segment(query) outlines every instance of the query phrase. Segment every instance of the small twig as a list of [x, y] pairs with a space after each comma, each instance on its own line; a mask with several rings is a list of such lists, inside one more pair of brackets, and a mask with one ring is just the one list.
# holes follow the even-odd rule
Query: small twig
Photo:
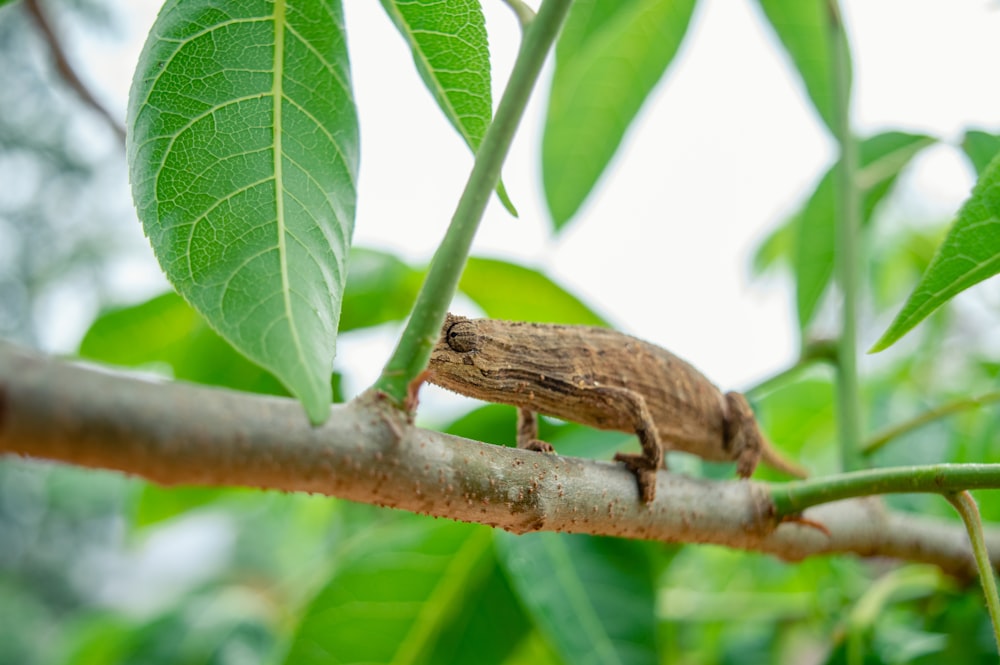
[[535, 12], [521, 0], [502, 0], [515, 14], [523, 30], [527, 28], [527, 27], [536, 16]]
[[892, 440], [935, 421], [960, 412], [973, 409], [991, 403], [1000, 401], [1000, 392], [992, 392], [977, 397], [957, 399], [943, 404], [902, 423], [889, 427], [874, 435], [864, 444], [861, 452], [865, 455], [871, 455]]
[[898, 493], [930, 493], [957, 492], [969, 489], [1000, 489], [1000, 485], [997, 481], [1000, 473], [1000, 464], [936, 464], [932, 465], [878, 468], [863, 470], [791, 482], [770, 484], [771, 494], [777, 519], [799, 514], [810, 507], [851, 498]]
[[998, 593], [996, 583], [985, 540], [980, 512], [974, 499], [968, 491], [964, 491], [945, 495], [959, 513], [967, 529], [984, 591], [998, 649], [1000, 652], [1000, 597]]
[[126, 135], [126, 130], [103, 105], [99, 102], [80, 78], [79, 78], [38, 0], [24, 0], [24, 6], [30, 16], [39, 30], [51, 53], [58, 72], [61, 77], [68, 86], [75, 91], [81, 100], [101, 117], [113, 131], [120, 142], [124, 146]]

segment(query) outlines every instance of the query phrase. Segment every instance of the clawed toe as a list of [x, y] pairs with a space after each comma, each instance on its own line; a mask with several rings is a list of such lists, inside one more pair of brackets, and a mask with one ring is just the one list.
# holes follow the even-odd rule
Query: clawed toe
[[549, 453], [554, 454], [555, 452], [554, 447], [550, 443], [536, 439], [527, 443], [524, 447], [524, 449], [545, 453]]

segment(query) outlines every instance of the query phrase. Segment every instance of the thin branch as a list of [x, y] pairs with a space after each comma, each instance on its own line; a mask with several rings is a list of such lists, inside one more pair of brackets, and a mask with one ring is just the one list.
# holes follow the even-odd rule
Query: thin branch
[[[976, 570], [973, 554], [960, 526], [940, 520], [890, 512], [876, 499], [857, 499], [816, 507], [804, 513], [803, 518], [823, 525], [830, 534], [804, 523], [778, 523], [770, 498], [775, 486], [745, 481], [708, 481], [660, 471], [656, 501], [649, 507], [639, 501], [634, 476], [619, 465], [489, 445], [412, 427], [398, 410], [372, 392], [347, 405], [335, 405], [325, 426], [310, 427], [298, 402], [173, 382], [140, 379], [59, 361], [0, 342], [0, 451], [128, 473], [165, 485], [242, 486], [317, 493], [502, 528], [517, 533], [545, 530], [608, 535], [675, 542], [710, 543], [770, 553], [790, 561], [839, 551], [933, 563], [954, 574], [971, 577]], [[1000, 552], [1000, 531], [987, 534], [992, 552]], [[1000, 486], [1000, 469], [994, 473], [993, 487]]]
[[1000, 464], [937, 464], [923, 466], [891, 467], [863, 470], [829, 476], [771, 485], [771, 494], [778, 517], [796, 515], [810, 507], [851, 498], [894, 493], [932, 493], [939, 494], [957, 492], [968, 489], [1000, 489]]
[[513, 12], [516, 16], [521, 26], [522, 30], [526, 30], [527, 28], [534, 19], [536, 15], [533, 9], [521, 0], [502, 0]]
[[861, 214], [860, 197], [857, 184], [858, 146], [851, 128], [850, 109], [851, 91], [850, 58], [846, 35], [838, 0], [828, 0], [828, 25], [833, 86], [833, 96], [836, 137], [840, 147], [840, 156], [835, 174], [836, 203], [834, 212], [836, 220], [836, 276], [842, 297], [842, 316], [837, 365], [837, 417], [842, 469], [847, 472], [863, 467], [863, 459], [858, 448], [862, 438], [861, 409], [857, 365], [857, 317], [860, 292], [861, 257]]
[[77, 74], [62, 46], [60, 41], [40, 4], [40, 0], [24, 0], [24, 7], [35, 24], [52, 55], [57, 71], [66, 84], [74, 90], [84, 104], [88, 106], [100, 116], [112, 130], [122, 145], [124, 145], [126, 136], [126, 130], [118, 121], [96, 98]]
[[902, 423], [889, 427], [874, 435], [865, 443], [861, 452], [866, 455], [871, 455], [892, 440], [935, 421], [960, 412], [974, 409], [984, 405], [1000, 401], [1000, 392], [991, 392], [978, 397], [968, 398], [960, 398], [943, 404]]

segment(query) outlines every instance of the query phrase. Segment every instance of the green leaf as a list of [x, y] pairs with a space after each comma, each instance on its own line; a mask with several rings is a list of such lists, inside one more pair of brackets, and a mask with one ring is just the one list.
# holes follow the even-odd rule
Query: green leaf
[[332, 577], [307, 607], [284, 662], [297, 665], [341, 663], [425, 663], [439, 644], [440, 635], [458, 622], [468, 622], [467, 614], [481, 609], [482, 603], [477, 593], [488, 582], [492, 560], [491, 536], [489, 528], [412, 518], [398, 520], [380, 530], [370, 531], [339, 557]]
[[827, 127], [835, 134], [835, 83], [832, 72], [832, 48], [828, 12], [829, 0], [757, 0], [760, 7], [798, 72], [814, 107]]
[[551, 87], [542, 144], [542, 172], [546, 201], [556, 229], [560, 229], [575, 215], [614, 155], [631, 122], [675, 55], [686, 33], [696, 0], [581, 0], [574, 4], [556, 47], [556, 64]]
[[497, 562], [493, 560], [484, 583], [468, 589], [462, 606], [457, 616], [446, 626], [426, 661], [430, 665], [441, 663], [474, 663], [478, 665], [500, 665], [506, 662], [528, 635], [531, 624], [510, 584]]
[[771, 231], [769, 235], [762, 240], [755, 251], [752, 261], [752, 270], [755, 275], [759, 276], [763, 275], [792, 256], [794, 247], [795, 231], [798, 224], [797, 217], [793, 217]]
[[265, 394], [288, 395], [287, 391], [273, 375], [248, 360], [206, 325], [202, 317], [175, 293], [167, 293], [141, 304], [110, 311], [98, 317], [84, 336], [79, 351], [80, 357], [121, 366], [144, 368], [167, 365], [175, 379]]
[[516, 320], [527, 320], [539, 322], [607, 326], [606, 322], [581, 301], [545, 275], [533, 269], [499, 260], [473, 257], [469, 259], [458, 288], [483, 309], [489, 317]]
[[351, 252], [350, 264], [351, 268], [350, 280], [344, 293], [340, 332], [366, 328], [392, 321], [404, 320], [409, 313], [423, 280], [424, 271], [409, 266], [394, 255], [374, 250], [354, 247]]
[[[800, 329], [805, 329], [815, 314], [819, 303], [832, 278], [834, 267], [835, 237], [835, 211], [834, 176], [837, 166], [833, 165], [822, 178], [812, 196], [795, 218], [796, 229], [793, 261], [796, 283], [796, 298]], [[859, 147], [859, 160], [858, 185], [862, 193], [862, 219], [866, 224], [871, 218], [875, 209], [889, 191], [902, 170], [918, 152], [934, 142], [930, 137], [899, 132], [886, 132], [861, 141]]]
[[892, 323], [870, 352], [877, 352], [889, 347], [936, 309], [962, 291], [1000, 272], [1000, 154], [997, 154], [982, 173], [969, 199], [964, 203], [956, 219], [920, 281]]
[[164, 487], [146, 483], [141, 489], [136, 500], [132, 517], [131, 526], [139, 529], [168, 520], [196, 509], [216, 503], [219, 499], [241, 491], [249, 493], [256, 491], [233, 488], [205, 487]]
[[976, 130], [968, 130], [963, 137], [962, 147], [976, 171], [977, 175], [981, 175], [992, 160], [1000, 151], [1000, 135], [992, 134]]
[[584, 665], [591, 663], [631, 665], [660, 662], [657, 656], [654, 581], [648, 555], [642, 543], [618, 539], [551, 533], [535, 533], [519, 536], [497, 532], [496, 539], [499, 558], [522, 602], [538, 628], [567, 664]]
[[[424, 83], [445, 115], [475, 155], [492, 118], [491, 65], [485, 21], [479, 0], [381, 0], [383, 7], [410, 47], [416, 67]], [[505, 208], [516, 218], [517, 212], [500, 182], [497, 193]]]
[[[140, 304], [104, 312], [96, 319], [85, 335], [79, 350], [80, 357], [121, 366], [154, 369], [161, 365], [170, 367], [170, 374], [176, 379], [264, 394], [287, 395], [288, 391], [272, 374], [246, 359], [209, 327], [201, 316], [176, 293], [167, 293]], [[344, 293], [344, 307], [340, 325], [340, 332], [369, 327], [405, 318], [419, 288], [423, 272], [409, 266], [390, 254], [368, 249], [354, 248], [351, 252], [352, 277]], [[333, 399], [340, 402], [339, 375], [333, 374]]]
[[330, 379], [356, 201], [355, 183], [358, 166], [358, 132], [339, 0], [290, 0], [219, 3], [213, 0], [170, 0], [164, 5], [144, 46], [132, 85], [128, 113], [130, 174], [137, 211], [163, 270], [175, 287], [225, 339], [255, 362], [273, 372], [303, 404], [311, 421], [318, 424], [327, 418], [331, 398]]

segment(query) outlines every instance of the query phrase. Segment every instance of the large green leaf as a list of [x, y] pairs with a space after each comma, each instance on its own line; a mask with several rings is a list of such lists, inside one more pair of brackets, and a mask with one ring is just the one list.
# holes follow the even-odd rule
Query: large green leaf
[[[493, 562], [490, 529], [447, 522], [435, 522], [422, 518], [399, 519], [381, 530], [368, 529], [337, 560], [334, 574], [306, 609], [284, 662], [297, 665], [337, 663], [430, 663], [434, 652], [466, 652], [462, 644], [470, 626], [481, 625], [467, 616], [489, 604], [479, 594], [497, 582], [490, 579]], [[514, 641], [526, 629], [515, 608], [509, 621]], [[502, 637], [507, 625], [498, 625], [496, 635]], [[484, 651], [484, 662], [492, 662]]]
[[675, 55], [686, 32], [696, 0], [580, 0], [574, 4], [558, 43], [542, 144], [542, 171], [545, 196], [555, 226], [558, 230], [573, 217], [591, 191], [616, 151], [631, 122]]
[[763, 12], [796, 68], [815, 108], [825, 124], [836, 134], [834, 105], [836, 92], [832, 66], [833, 55], [829, 19], [829, 0], [757, 0]]
[[[796, 226], [793, 262], [796, 284], [796, 298], [800, 328], [804, 329], [812, 319], [822, 296], [830, 282], [833, 274], [836, 230], [835, 225], [835, 173], [837, 166], [833, 165], [822, 178], [814, 192], [794, 221]], [[927, 136], [897, 132], [888, 132], [868, 138], [860, 143], [860, 167], [857, 178], [863, 196], [862, 207], [863, 222], [868, 222], [877, 206], [890, 190], [901, 171], [919, 151], [933, 143], [933, 139]]]
[[962, 143], [962, 147], [975, 169], [977, 174], [981, 174], [993, 159], [1000, 151], [1000, 135], [992, 134], [976, 130], [970, 130], [965, 133]]
[[954, 223], [921, 279], [888, 329], [872, 348], [872, 352], [883, 350], [899, 339], [936, 309], [962, 291], [1000, 272], [1000, 152], [983, 171], [969, 199], [964, 203]]
[[178, 291], [237, 349], [275, 374], [304, 405], [314, 424], [326, 419], [331, 398], [330, 377], [355, 210], [358, 161], [358, 134], [340, 0], [295, 0], [228, 2], [217, 0], [170, 0], [163, 7], [144, 46], [131, 88], [128, 115], [130, 172], [136, 208], [161, 266]]
[[[440, 108], [471, 149], [476, 152], [492, 119], [491, 67], [485, 21], [479, 0], [381, 0], [383, 7], [410, 47], [417, 70]], [[518, 215], [501, 182], [497, 194], [511, 215]]]
[[469, 259], [458, 288], [493, 318], [534, 321], [539, 322], [607, 326], [606, 322], [581, 301], [548, 277], [536, 270], [501, 260], [474, 257]]
[[551, 533], [536, 533], [519, 536], [497, 532], [496, 537], [498, 555], [515, 589], [538, 628], [566, 663], [614, 665], [657, 663], [654, 581], [648, 554], [643, 543], [618, 539]]
[[150, 367], [158, 365], [168, 365], [174, 378], [193, 382], [267, 394], [288, 395], [287, 391], [273, 375], [248, 360], [206, 325], [203, 318], [175, 293], [167, 293], [140, 304], [103, 313], [91, 326], [80, 344], [79, 355], [84, 358], [127, 367]]

